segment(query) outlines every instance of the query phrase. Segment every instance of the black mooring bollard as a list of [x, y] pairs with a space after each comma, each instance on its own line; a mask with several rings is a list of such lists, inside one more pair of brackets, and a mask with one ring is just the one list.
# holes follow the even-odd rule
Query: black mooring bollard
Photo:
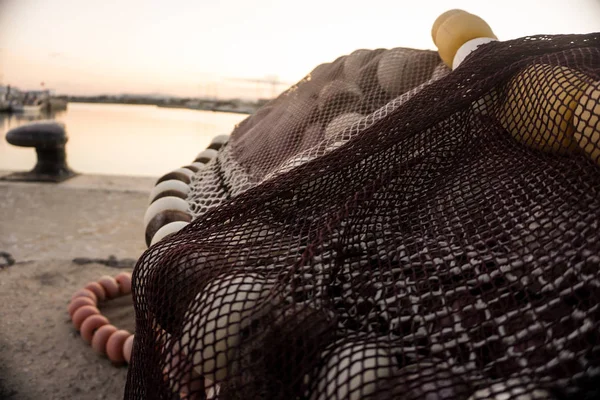
[[13, 145], [23, 147], [35, 147], [37, 154], [37, 163], [32, 171], [26, 172], [17, 172], [0, 178], [2, 180], [40, 182], [53, 182], [57, 183], [78, 175], [68, 167], [66, 159], [66, 152], [65, 147], [68, 140], [65, 129], [64, 124], [54, 121], [39, 121], [12, 129], [6, 135], [6, 140]]

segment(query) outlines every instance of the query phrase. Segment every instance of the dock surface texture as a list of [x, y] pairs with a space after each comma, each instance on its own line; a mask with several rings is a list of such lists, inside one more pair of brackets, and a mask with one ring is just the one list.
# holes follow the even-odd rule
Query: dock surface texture
[[[95, 281], [103, 275], [115, 275], [123, 271], [131, 271], [134, 263], [145, 249], [142, 221], [154, 178], [81, 175], [60, 184], [16, 183], [0, 182], [0, 400], [55, 399], [119, 399], [123, 397], [127, 371], [127, 366], [116, 367], [106, 358], [95, 353], [74, 328], [67, 312], [67, 306], [73, 293], [90, 281]], [[113, 325], [134, 332], [134, 313], [130, 296], [101, 303], [100, 309]]]

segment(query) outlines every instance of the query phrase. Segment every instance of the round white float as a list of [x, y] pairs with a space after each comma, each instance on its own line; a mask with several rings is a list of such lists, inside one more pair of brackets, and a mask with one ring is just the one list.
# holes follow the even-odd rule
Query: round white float
[[157, 180], [156, 185], [168, 180], [179, 180], [185, 183], [185, 184], [189, 184], [194, 174], [194, 172], [188, 169], [184, 168], [179, 168], [172, 171], [162, 176]]
[[321, 112], [338, 112], [345, 107], [351, 106], [360, 100], [362, 96], [362, 92], [358, 85], [353, 83], [340, 80], [333, 80], [323, 87], [319, 94], [318, 105]]
[[326, 126], [325, 131], [325, 137], [328, 138], [336, 137], [337, 136], [346, 129], [359, 121], [365, 117], [361, 114], [357, 113], [347, 113], [340, 115], [334, 119]]
[[228, 142], [230, 138], [230, 135], [222, 134], [224, 135], [219, 135], [214, 137], [211, 142], [211, 143], [224, 144]]
[[333, 349], [328, 357], [326, 365], [320, 369], [317, 378], [317, 394], [312, 395], [310, 400], [324, 400], [333, 398], [340, 399], [359, 400], [373, 394], [377, 387], [377, 381], [386, 378], [392, 374], [393, 361], [392, 356], [388, 351], [372, 343], [350, 342], [344, 343]]
[[188, 222], [180, 221], [176, 221], [167, 224], [161, 227], [154, 235], [151, 242], [151, 246], [158, 242], [168, 235], [175, 233], [179, 231], [189, 224]]
[[145, 234], [145, 240], [147, 245], [150, 246], [153, 238], [160, 229], [169, 224], [175, 222], [183, 222], [187, 223], [191, 222], [192, 218], [189, 213], [176, 210], [165, 210], [156, 214], [154, 218], [149, 221], [146, 227]]
[[216, 157], [218, 153], [217, 150], [211, 149], [205, 149], [196, 156], [195, 160], [198, 162], [204, 162], [199, 160], [201, 160], [206, 159], [205, 163], [209, 162], [211, 160]]
[[382, 57], [379, 62], [377, 70], [377, 77], [379, 85], [384, 91], [391, 95], [396, 96], [405, 92], [409, 87], [410, 82], [405, 76], [414, 74], [415, 70], [423, 67], [414, 62], [413, 58], [418, 54], [418, 51], [404, 48], [393, 48], [383, 53]]
[[159, 199], [154, 202], [148, 207], [144, 216], [144, 230], [146, 229], [148, 224], [158, 213], [162, 211], [169, 210], [181, 211], [187, 213], [189, 205], [186, 201], [178, 197], [171, 196], [167, 196]]
[[188, 185], [181, 181], [177, 180], [167, 180], [160, 183], [153, 187], [150, 193], [149, 199], [149, 203], [158, 195], [163, 192], [168, 191], [177, 191], [182, 193], [186, 195], [188, 194], [190, 189]]
[[214, 382], [220, 382], [227, 377], [228, 366], [240, 341], [239, 332], [252, 322], [250, 316], [257, 313], [256, 307], [260, 300], [264, 299], [270, 292], [271, 284], [257, 274], [248, 273], [237, 275], [217, 278], [208, 284], [196, 297], [191, 303], [186, 314], [181, 342], [182, 349], [187, 349], [191, 345], [195, 345], [188, 356], [192, 357], [196, 372]]
[[199, 171], [205, 168], [207, 164], [199, 162], [195, 162], [189, 165], [191, 165], [197, 167]]
[[373, 57], [372, 50], [360, 49], [355, 51], [348, 55], [344, 62], [344, 74], [347, 81], [353, 82], [357, 82], [359, 77], [361, 68]]
[[157, 185], [165, 181], [170, 180], [181, 180], [186, 184], [190, 182], [194, 174], [194, 172], [188, 169], [184, 168], [178, 168], [166, 174], [159, 178]]
[[214, 137], [211, 142], [207, 148], [209, 149], [213, 149], [219, 151], [229, 140], [230, 136], [228, 135], [219, 135], [215, 137]]
[[311, 82], [312, 81], [318, 80], [325, 79], [326, 75], [329, 73], [332, 63], [323, 63], [315, 67], [309, 74]]
[[194, 172], [186, 168], [185, 168], [181, 167], [183, 168], [178, 168], [170, 172], [181, 173], [182, 173], [186, 175], [191, 179], [193, 177], [194, 173]]

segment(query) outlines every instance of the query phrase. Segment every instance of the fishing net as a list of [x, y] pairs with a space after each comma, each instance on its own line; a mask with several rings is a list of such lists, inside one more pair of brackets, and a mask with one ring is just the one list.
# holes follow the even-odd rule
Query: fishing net
[[600, 34], [537, 37], [485, 44], [453, 72], [444, 65], [436, 52], [401, 48], [358, 51], [317, 67], [304, 79], [239, 124], [213, 160], [193, 175], [187, 200], [194, 222], [150, 247], [139, 260], [133, 275], [136, 335], [125, 395], [126, 399], [479, 399], [598, 398], [600, 381]]

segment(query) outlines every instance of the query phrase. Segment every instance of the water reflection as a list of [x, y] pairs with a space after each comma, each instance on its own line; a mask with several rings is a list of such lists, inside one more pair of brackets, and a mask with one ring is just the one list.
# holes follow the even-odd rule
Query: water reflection
[[16, 113], [12, 114], [6, 113], [0, 113], [0, 130], [4, 132], [15, 127], [31, 122], [51, 119], [55, 119], [58, 115], [59, 116], [67, 111], [60, 111], [56, 112], [49, 112], [33, 113], [29, 114], [25, 113]]
[[24, 114], [0, 114], [0, 170], [30, 170], [35, 162], [35, 153], [32, 149], [15, 147], [7, 143], [4, 138], [6, 132], [13, 128], [30, 122], [48, 119], [54, 119], [65, 124], [69, 138], [67, 145], [68, 164], [78, 172], [87, 173], [150, 176], [159, 176], [171, 170], [190, 163], [199, 152], [206, 148], [214, 136], [225, 133], [229, 134], [237, 123], [244, 119], [247, 115], [133, 105], [70, 103], [67, 110], [49, 114], [30, 115]]

